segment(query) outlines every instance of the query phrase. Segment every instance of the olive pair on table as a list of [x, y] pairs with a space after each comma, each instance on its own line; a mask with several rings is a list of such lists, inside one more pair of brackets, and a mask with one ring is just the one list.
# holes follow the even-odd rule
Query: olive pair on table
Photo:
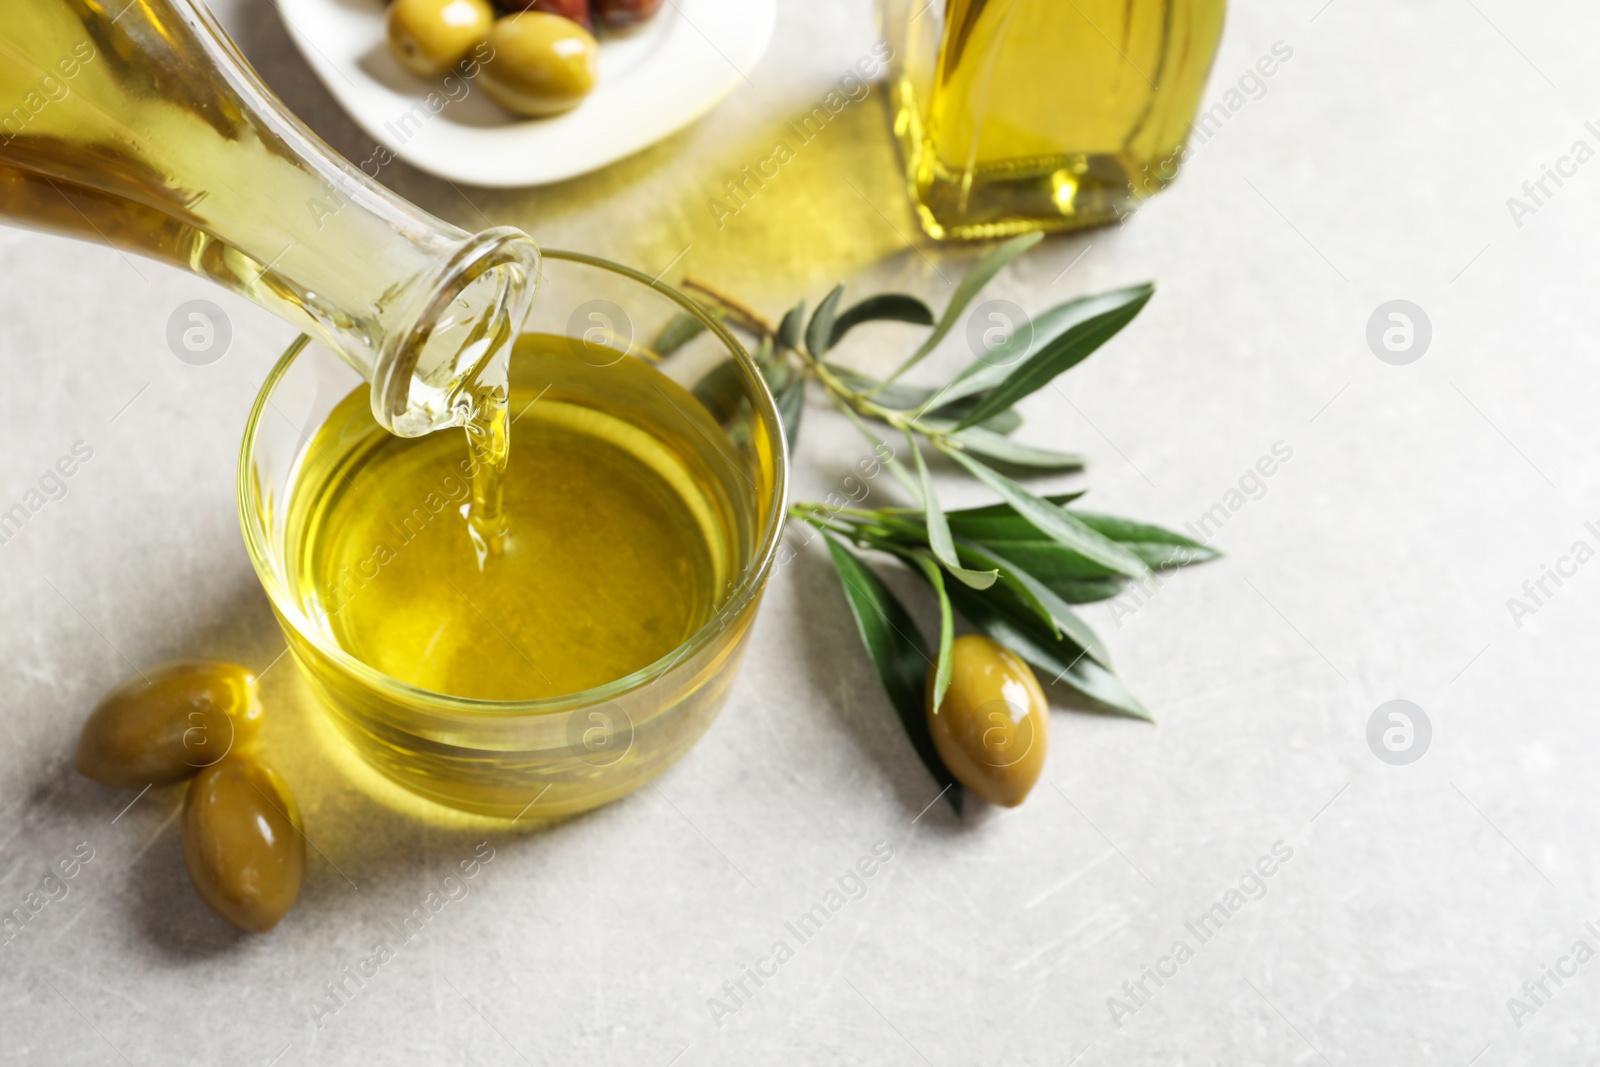
[[589, 0], [473, 0], [394, 0], [387, 13], [387, 31], [391, 49], [400, 64], [422, 77], [439, 77], [471, 61], [484, 92], [501, 106], [519, 115], [539, 117], [562, 113], [576, 106], [594, 89], [598, 76], [598, 43], [594, 35], [596, 12], [602, 24], [612, 27], [631, 26], [651, 18], [659, 9], [662, 0], [595, 0], [593, 11]]
[[215, 661], [177, 661], [153, 667], [121, 683], [104, 696], [83, 726], [75, 758], [75, 769], [92, 780], [114, 788], [139, 789], [191, 779], [184, 805], [182, 838], [186, 867], [201, 898], [218, 914], [245, 931], [269, 931], [295, 903], [304, 878], [305, 846], [297, 806], [283, 781], [256, 753], [262, 715], [255, 676], [239, 665]]

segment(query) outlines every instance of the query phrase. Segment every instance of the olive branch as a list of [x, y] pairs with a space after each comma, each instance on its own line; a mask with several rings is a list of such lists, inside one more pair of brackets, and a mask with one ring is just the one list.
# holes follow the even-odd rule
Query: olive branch
[[[821, 531], [869, 656], [917, 753], [959, 812], [962, 792], [936, 752], [924, 715], [930, 662], [933, 707], [941, 705], [949, 680], [955, 613], [1059, 684], [1074, 690], [1095, 710], [1150, 720], [1150, 713], [1116, 676], [1104, 644], [1071, 606], [1113, 598], [1131, 582], [1149, 581], [1154, 570], [1186, 566], [1217, 557], [1215, 549], [1168, 529], [1072, 506], [1084, 493], [1038, 496], [1011, 475], [1084, 470], [1084, 457], [1016, 442], [1010, 435], [1024, 422], [1015, 405], [1091, 355], [1133, 320], [1155, 293], [1150, 283], [1068, 300], [1044, 311], [937, 388], [906, 385], [899, 380], [943, 342], [973, 300], [1005, 266], [1039, 242], [1039, 233], [1010, 238], [971, 267], [938, 317], [920, 298], [902, 293], [879, 293], [840, 311], [845, 285], [834, 286], [807, 319], [805, 300], [797, 301], [776, 324], [729, 295], [690, 277], [683, 281], [713, 316], [755, 339], [752, 357], [776, 399], [792, 452], [801, 431], [806, 383], [814, 381], [866, 440], [909, 496], [913, 506], [858, 509], [807, 501], [790, 506], [789, 515]], [[854, 328], [872, 321], [897, 321], [932, 328], [924, 341], [887, 376], [878, 380], [830, 360], [827, 355]], [[851, 546], [895, 558], [928, 583], [939, 601], [938, 647], [931, 653], [910, 612]], [[923, 449], [930, 448], [997, 493], [998, 503], [950, 512], [941, 507]], [[706, 328], [698, 318], [684, 313], [670, 321], [651, 347], [663, 357], [680, 348]], [[906, 439], [911, 463], [901, 462], [880, 435], [879, 426]]]

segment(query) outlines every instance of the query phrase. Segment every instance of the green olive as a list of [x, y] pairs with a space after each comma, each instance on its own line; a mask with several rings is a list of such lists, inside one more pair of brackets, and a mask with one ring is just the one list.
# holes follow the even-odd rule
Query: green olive
[[489, 36], [494, 22], [494, 11], [488, 0], [396, 0], [387, 11], [387, 31], [391, 49], [397, 60], [410, 71], [424, 77], [436, 77], [446, 74], [465, 58], [469, 52]]
[[598, 46], [594, 37], [575, 22], [556, 15], [530, 11], [499, 19], [488, 39], [493, 54], [481, 71], [480, 82], [486, 94], [506, 109], [521, 115], [548, 116], [572, 109], [594, 89], [598, 74]]
[[247, 748], [257, 740], [262, 716], [254, 674], [239, 665], [217, 661], [178, 661], [161, 664], [123, 681], [104, 696], [84, 724], [75, 755], [75, 769], [92, 780], [116, 788], [140, 788], [179, 781], [218, 761], [231, 751]]
[[1024, 800], [1042, 773], [1048, 744], [1049, 721], [1047, 700], [1031, 669], [1011, 651], [985, 636], [971, 634], [958, 637], [952, 644], [950, 685], [939, 708], [932, 707], [934, 684], [931, 669], [927, 685], [927, 719], [937, 751], [948, 769], [962, 785], [989, 803], [1014, 807]]
[[249, 932], [266, 932], [275, 926], [294, 904], [304, 879], [306, 845], [294, 799], [281, 779], [269, 766], [250, 756], [231, 755], [198, 774], [189, 787], [183, 811], [183, 851], [192, 882], [208, 906], [231, 923]]

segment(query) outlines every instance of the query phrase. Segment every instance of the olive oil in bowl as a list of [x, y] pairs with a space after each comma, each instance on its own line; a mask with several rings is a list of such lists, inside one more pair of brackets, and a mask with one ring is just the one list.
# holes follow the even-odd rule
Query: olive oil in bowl
[[513, 352], [518, 377], [509, 401], [515, 444], [503, 477], [507, 534], [494, 551], [484, 551], [469, 523], [474, 460], [457, 432], [412, 439], [394, 437], [377, 425], [359, 388], [340, 404], [313, 441], [289, 506], [294, 590], [305, 610], [344, 651], [396, 680], [434, 692], [483, 701], [523, 701], [559, 697], [614, 682], [668, 655], [708, 621], [724, 596], [740, 529], [751, 525], [718, 478], [728, 461], [710, 446], [723, 432], [682, 388], [637, 358], [595, 368], [567, 338], [525, 334]]
[[[635, 343], [611, 348], [556, 332], [524, 334], [513, 349], [506, 409], [512, 445], [500, 485], [505, 533], [489, 539], [472, 519], [486, 480], [460, 430], [404, 440], [386, 432], [372, 416], [363, 387], [325, 348], [295, 346], [270, 376], [251, 416], [241, 462], [241, 511], [248, 549], [298, 662], [328, 720], [362, 761], [413, 793], [460, 810], [533, 822], [591, 808], [635, 789], [677, 760], [704, 732], [726, 697], [777, 548], [786, 461], [776, 409], [749, 357], [713, 320], [704, 336], [659, 366]], [[571, 253], [549, 252], [538, 318], [554, 327], [599, 291], [653, 325], [675, 312], [704, 313], [648, 277]]]

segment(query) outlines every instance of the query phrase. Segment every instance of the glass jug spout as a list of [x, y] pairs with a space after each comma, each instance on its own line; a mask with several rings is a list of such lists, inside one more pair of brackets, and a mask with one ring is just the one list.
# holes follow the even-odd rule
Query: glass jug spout
[[15, 104], [0, 114], [0, 220], [118, 246], [194, 272], [249, 298], [327, 344], [372, 383], [372, 411], [381, 425], [405, 437], [465, 423], [472, 394], [505, 373], [502, 351], [521, 325], [537, 282], [540, 255], [533, 241], [516, 229], [496, 228], [472, 235], [417, 208], [347, 163], [292, 116], [258, 78], [199, 0], [8, 0], [0, 25], [0, 101]]

